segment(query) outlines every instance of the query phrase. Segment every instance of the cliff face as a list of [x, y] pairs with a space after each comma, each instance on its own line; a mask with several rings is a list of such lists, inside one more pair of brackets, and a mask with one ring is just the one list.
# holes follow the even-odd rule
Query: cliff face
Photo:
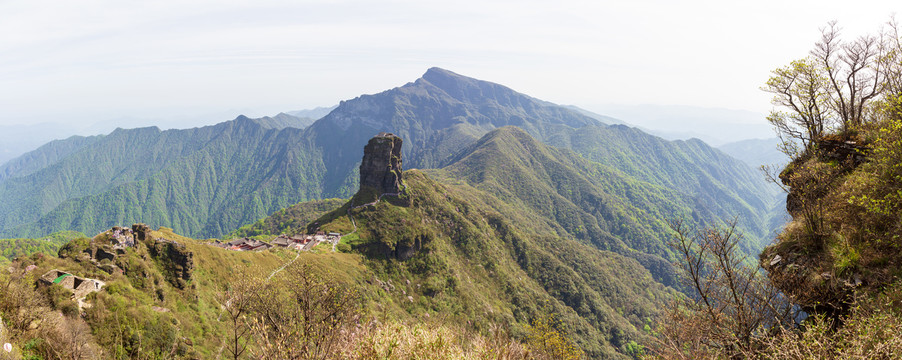
[[382, 132], [370, 139], [364, 150], [364, 154], [360, 168], [360, 185], [361, 189], [368, 187], [376, 190], [381, 193], [398, 193], [401, 191], [402, 171], [402, 157], [401, 153], [402, 143], [402, 139], [394, 134]]
[[168, 282], [173, 286], [180, 289], [185, 289], [187, 286], [187, 281], [191, 280], [192, 274], [194, 267], [193, 253], [183, 245], [171, 240], [159, 239], [148, 245], [148, 251], [154, 259]]
[[888, 173], [880, 161], [885, 155], [870, 159], [871, 146], [858, 138], [833, 135], [818, 141], [811, 150], [789, 163], [778, 177], [788, 189], [786, 208], [793, 219], [778, 236], [774, 244], [766, 248], [760, 255], [760, 263], [775, 286], [809, 313], [820, 313], [834, 316], [846, 313], [855, 300], [856, 293], [880, 288], [893, 281], [899, 258], [899, 250], [893, 245], [896, 234], [887, 224], [898, 223], [896, 218], [881, 213], [881, 207], [893, 203], [894, 199], [885, 197], [880, 174]]

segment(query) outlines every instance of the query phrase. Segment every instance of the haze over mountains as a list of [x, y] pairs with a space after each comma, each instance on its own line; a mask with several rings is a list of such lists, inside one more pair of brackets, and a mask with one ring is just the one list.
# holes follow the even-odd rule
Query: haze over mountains
[[767, 122], [765, 114], [750, 111], [716, 108], [704, 108], [688, 106], [642, 104], [644, 105], [597, 105], [598, 110], [609, 116], [625, 120], [629, 123], [655, 135], [671, 140], [681, 139], [698, 138], [713, 146], [719, 146], [729, 143], [751, 139], [769, 139], [776, 136], [772, 128]]
[[[481, 331], [499, 324], [510, 332], [523, 332], [522, 325], [544, 313], [554, 312], [589, 358], [626, 358], [651, 339], [643, 329], [658, 317], [665, 303], [682, 289], [668, 244], [671, 234], [666, 221], [681, 219], [692, 227], [738, 220], [737, 229], [746, 236], [739, 245], [744, 253], [757, 253], [782, 223], [786, 205], [778, 191], [754, 168], [697, 139], [669, 141], [601, 115], [536, 99], [498, 84], [470, 78], [443, 69], [431, 68], [421, 78], [399, 87], [341, 102], [337, 107], [254, 119], [243, 116], [223, 123], [193, 129], [119, 128], [109, 134], [53, 141], [0, 167], [0, 237], [36, 237], [63, 230], [95, 234], [117, 225], [141, 223], [197, 238], [297, 233], [313, 226], [345, 234], [341, 245], [348, 247], [320, 266], [349, 276], [351, 282], [367, 290], [393, 319], [414, 318], [429, 313], [445, 315], [443, 322]], [[401, 136], [405, 191], [369, 206], [351, 208], [358, 197], [362, 148], [376, 133], [389, 132]], [[208, 275], [240, 266], [230, 260], [208, 260], [222, 255], [194, 240], [177, 237], [199, 256], [193, 267]], [[147, 300], [143, 307], [155, 317], [152, 307], [216, 292], [202, 281], [192, 290], [168, 290], [167, 300]], [[201, 353], [215, 352], [212, 339], [204, 336], [196, 349]], [[195, 309], [174, 310], [172, 316], [187, 319], [197, 315]], [[69, 249], [91, 243], [85, 239], [70, 242]], [[160, 259], [154, 266], [167, 269], [171, 264]]]
[[[700, 142], [670, 142], [624, 126], [610, 126], [579, 112], [518, 93], [504, 86], [466, 77], [434, 67], [414, 82], [375, 95], [365, 95], [346, 101], [304, 130], [302, 120], [285, 115], [254, 120], [243, 117], [216, 125], [193, 129], [161, 131], [157, 128], [119, 129], [107, 135], [52, 142], [0, 168], [0, 201], [7, 205], [0, 209], [0, 233], [9, 236], [39, 235], [63, 229], [94, 233], [112, 225], [142, 221], [155, 226], [168, 226], [191, 236], [218, 236], [301, 200], [351, 196], [357, 188], [357, 169], [363, 145], [373, 134], [383, 131], [392, 132], [404, 138], [405, 168], [439, 168], [451, 163], [452, 157], [493, 129], [505, 126], [517, 126], [544, 143], [573, 150], [591, 160], [602, 163], [635, 178], [696, 197], [716, 188], [718, 214], [730, 210], [767, 214], [774, 206], [773, 193], [755, 172]], [[759, 236], [769, 231], [765, 219], [756, 219], [748, 226]], [[702, 178], [705, 190], [691, 184]]]
[[764, 165], [774, 165], [781, 167], [789, 162], [789, 156], [779, 150], [780, 139], [776, 138], [768, 139], [749, 139], [725, 144], [718, 147], [718, 149], [732, 156], [745, 162], [750, 166], [757, 167]]

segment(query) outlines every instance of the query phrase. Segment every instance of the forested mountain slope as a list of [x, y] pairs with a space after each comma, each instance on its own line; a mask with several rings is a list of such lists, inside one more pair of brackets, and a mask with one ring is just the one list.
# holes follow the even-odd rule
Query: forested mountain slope
[[196, 129], [161, 131], [155, 128], [120, 129], [45, 168], [28, 175], [9, 179], [0, 185], [0, 197], [6, 205], [0, 209], [0, 221], [6, 234], [40, 234], [51, 229], [73, 229], [88, 233], [117, 224], [135, 222], [143, 218], [150, 223], [171, 225], [191, 234], [223, 234], [239, 224], [305, 199], [320, 198], [323, 167], [316, 151], [309, 150], [300, 139], [303, 131], [297, 128], [267, 129], [251, 119], [240, 117], [233, 121]]
[[[492, 324], [505, 324], [516, 334], [524, 324], [541, 313], [554, 312], [563, 320], [564, 326], [591, 358], [617, 358], [635, 353], [637, 344], [647, 342], [646, 325], [652, 326], [660, 310], [679, 286], [666, 242], [670, 236], [666, 221], [670, 219], [687, 219], [687, 226], [724, 220], [693, 196], [659, 185], [636, 179], [618, 170], [583, 158], [575, 152], [542, 144], [518, 127], [503, 127], [490, 132], [450, 160], [450, 164], [442, 169], [404, 171], [405, 187], [401, 196], [387, 196], [373, 205], [358, 207], [372, 199], [372, 194], [360, 194], [340, 208], [316, 220], [307, 229], [343, 232], [350, 250], [364, 256], [364, 263], [381, 280], [401, 285], [405, 292], [394, 295], [395, 302], [412, 315], [433, 312], [445, 314], [447, 322], [466, 323], [484, 331]], [[320, 204], [304, 202], [256, 223], [273, 234], [297, 231], [291, 213], [301, 217]], [[418, 300], [405, 303], [407, 294]], [[409, 282], [423, 287], [402, 286]]]
[[[635, 178], [688, 195], [708, 203], [721, 218], [757, 211], [768, 213], [776, 199], [759, 174], [700, 142], [669, 142], [624, 126], [609, 126], [573, 110], [526, 96], [500, 85], [466, 77], [433, 67], [419, 80], [394, 89], [345, 101], [323, 118], [303, 130], [303, 120], [284, 113], [272, 118], [250, 119], [243, 117], [213, 126], [185, 130], [119, 129], [92, 142], [70, 139], [57, 144], [43, 148], [11, 162], [5, 181], [0, 181], [0, 234], [8, 236], [36, 236], [65, 229], [94, 233], [115, 224], [143, 221], [156, 226], [167, 226], [187, 235], [202, 237], [222, 235], [284, 207], [301, 201], [334, 197], [347, 198], [357, 190], [360, 150], [368, 139], [382, 130], [404, 137], [405, 168], [436, 168], [447, 164], [486, 133], [501, 126], [517, 126], [544, 143], [564, 147]], [[753, 218], [747, 226], [757, 237], [771, 231], [762, 219]]]
[[588, 125], [604, 125], [600, 122], [570, 109], [520, 94], [504, 86], [459, 75], [443, 69], [431, 68], [419, 79], [403, 86], [372, 95], [365, 95], [343, 102], [334, 110], [309, 128], [309, 138], [325, 151], [324, 163], [328, 166], [325, 190], [327, 194], [347, 197], [356, 191], [357, 169], [361, 155], [359, 151], [372, 136], [380, 132], [392, 132], [405, 140], [404, 150], [405, 168], [437, 168], [448, 162], [449, 157], [474, 142], [487, 132], [499, 127], [512, 125], [520, 127], [542, 141], [550, 134], [567, 129], [581, 128]]
[[782, 194], [778, 187], [766, 181], [764, 174], [758, 170], [719, 151], [698, 140], [668, 141], [645, 133], [640, 130], [620, 125], [605, 127], [587, 127], [578, 131], [569, 130], [561, 145], [568, 147], [588, 159], [617, 169], [631, 177], [668, 188], [693, 197], [695, 202], [722, 220], [737, 218], [748, 234], [767, 242], [774, 234], [777, 224], [781, 224], [785, 213], [782, 208], [784, 203]]
[[[655, 280], [656, 276], [633, 257], [642, 258], [646, 250], [633, 251], [627, 243], [642, 243], [639, 233], [613, 235], [605, 230], [626, 225], [642, 212], [626, 204], [620, 193], [610, 195], [580, 173], [593, 169], [598, 176], [600, 166], [581, 159], [570, 152], [542, 145], [519, 128], [505, 127], [489, 133], [452, 165], [440, 170], [409, 170], [403, 173], [405, 187], [401, 196], [388, 196], [371, 206], [348, 208], [366, 201], [362, 193], [340, 208], [320, 218], [310, 227], [347, 234], [342, 241], [364, 257], [363, 263], [383, 281], [400, 285], [404, 292], [391, 294], [396, 304], [410, 314], [441, 313], [447, 322], [465, 324], [485, 332], [494, 324], [502, 324], [514, 333], [522, 333], [524, 324], [542, 313], [556, 312], [570, 334], [592, 358], [622, 358], [647, 336], [642, 330], [675, 291]], [[632, 186], [644, 193], [644, 184], [622, 184], [618, 178], [609, 180], [621, 189]], [[590, 214], [578, 208], [591, 202], [599, 211]], [[621, 217], [594, 218], [604, 211]], [[677, 208], [666, 212], [675, 214], [690, 210]], [[649, 194], [662, 203], [670, 200]], [[579, 198], [586, 200], [577, 205], [570, 201]], [[654, 190], [676, 196], [665, 189]], [[609, 246], [617, 251], [600, 250]], [[405, 301], [409, 295], [416, 301]]]
[[[379, 323], [431, 319], [476, 337], [501, 330], [524, 342], [530, 335], [528, 324], [553, 312], [560, 321], [559, 328], [585, 351], [589, 358], [627, 358], [640, 352], [641, 345], [649, 342], [661, 310], [677, 293], [670, 253], [664, 243], [668, 235], [665, 220], [682, 218], [694, 224], [724, 220], [716, 208], [699, 202], [696, 195], [674, 189], [680, 187], [647, 174], [648, 180], [591, 160], [574, 151], [545, 145], [517, 126], [496, 128], [449, 157], [442, 169], [405, 171], [403, 192], [368, 206], [349, 208], [366, 202], [366, 190], [350, 201], [324, 200], [295, 205], [242, 229], [244, 235], [298, 231], [301, 225], [344, 234], [337, 249], [347, 254], [332, 254], [328, 246], [316, 248], [329, 254], [303, 254], [297, 264], [314, 264], [360, 293], [362, 320], [377, 318]], [[95, 249], [114, 246], [112, 231], [70, 243], [61, 252], [66, 259], [34, 256], [13, 264], [17, 275], [34, 263], [40, 273], [59, 267], [107, 282], [110, 287], [87, 300], [94, 305], [85, 318], [72, 320], [90, 327], [96, 338], [83, 340], [96, 350], [104, 349], [123, 359], [142, 351], [181, 357], [212, 357], [230, 343], [228, 315], [220, 315], [227, 284], [236, 285], [251, 270], [264, 277], [296, 257], [287, 251], [240, 253], [201, 244], [163, 229], [134, 247], [119, 251]], [[279, 170], [323, 160], [297, 161], [304, 154], [320, 151], [297, 145], [296, 139], [307, 135], [299, 129], [268, 129], [244, 118], [220, 125], [219, 136], [205, 139], [184, 158], [206, 161], [210, 170], [193, 170], [185, 159], [174, 156], [161, 172], [114, 188], [113, 192], [70, 200], [51, 214], [58, 217], [85, 215], [84, 206], [112, 207], [102, 202], [121, 198], [140, 203], [133, 193], [153, 200], [158, 209], [129, 215], [154, 217], [168, 206], [183, 206], [192, 202], [218, 204], [227, 210], [233, 203], [192, 199], [176, 190], [207, 186], [222, 199], [246, 191], [276, 203], [287, 196], [263, 197], [265, 189], [293, 187], [303, 183], [250, 187], [259, 181], [238, 174], [264, 174], [264, 184], [293, 178]], [[55, 339], [57, 328], [35, 331], [18, 325], [15, 351], [38, 351], [25, 349], [30, 337]], [[73, 303], [60, 300], [50, 293], [51, 311], [72, 311]], [[252, 133], [263, 140], [242, 139], [243, 147], [233, 147], [226, 137]], [[110, 262], [83, 260], [87, 254], [116, 253]], [[16, 280], [16, 290], [30, 295], [35, 287], [24, 278]], [[269, 156], [270, 162], [245, 160], [265, 151], [288, 156]], [[266, 348], [262, 341], [246, 340], [252, 352]], [[30, 303], [12, 303], [13, 297], [2, 297], [17, 309], [35, 307]], [[565, 128], [553, 134], [578, 139]], [[312, 218], [332, 206], [341, 206], [316, 219]], [[168, 202], [181, 196], [187, 200], [182, 205]], [[133, 334], [128, 338], [114, 336], [121, 330]], [[112, 264], [125, 272], [103, 270]], [[142, 130], [149, 136], [166, 132]], [[260, 168], [237, 168], [251, 163]], [[295, 164], [279, 163], [287, 158]]]
[[55, 140], [50, 142], [31, 152], [25, 154], [0, 165], [0, 183], [11, 177], [20, 177], [29, 175], [41, 169], [57, 162], [84, 147], [89, 146], [102, 138], [102, 136], [93, 136], [87, 137], [77, 136], [73, 136], [63, 140]]

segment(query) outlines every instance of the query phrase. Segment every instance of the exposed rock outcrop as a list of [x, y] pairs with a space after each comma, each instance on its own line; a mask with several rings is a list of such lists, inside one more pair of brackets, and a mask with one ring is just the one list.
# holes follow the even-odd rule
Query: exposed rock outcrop
[[402, 139], [394, 134], [382, 132], [370, 139], [364, 150], [364, 155], [360, 167], [360, 186], [362, 190], [368, 187], [376, 190], [381, 193], [398, 193], [401, 191], [402, 173], [402, 157], [401, 153], [402, 143]]
[[132, 225], [132, 230], [137, 241], [142, 241], [146, 239], [148, 234], [152, 230], [146, 224], [141, 223]]
[[[789, 163], [779, 175], [781, 182], [789, 188], [786, 203], [787, 211], [794, 216], [799, 214], [803, 210], [805, 199], [815, 199], [823, 196], [832, 189], [832, 182], [850, 172], [863, 163], [867, 161], [870, 147], [856, 138], [832, 137], [818, 140], [815, 147], [811, 150]], [[824, 164], [832, 164], [829, 168]]]
[[185, 289], [187, 282], [191, 278], [194, 267], [193, 254], [185, 245], [172, 241], [164, 239], [158, 239], [148, 246], [149, 253], [155, 258], [166, 278], [172, 285], [180, 289]]
[[830, 248], [843, 240], [839, 226], [829, 224], [827, 210], [836, 205], [834, 197], [852, 172], [869, 160], [870, 146], [854, 136], [831, 135], [817, 141], [812, 148], [788, 164], [778, 177], [788, 189], [786, 208], [795, 221], [778, 238], [777, 243], [766, 248], [760, 255], [760, 264], [767, 272], [772, 283], [806, 312], [822, 314], [832, 317], [845, 313], [853, 303], [855, 293], [862, 287], [870, 286], [871, 281], [852, 266], [848, 269], [837, 269], [834, 251]]
[[[107, 273], [119, 272], [131, 276], [147, 277], [146, 266], [133, 262], [138, 259], [154, 260], [152, 262], [171, 285], [180, 289], [185, 289], [194, 269], [193, 253], [183, 244], [170, 240], [153, 236], [150, 228], [144, 224], [134, 224], [130, 229], [117, 226], [90, 239], [82, 239], [74, 240], [60, 248], [59, 254], [60, 258], [69, 258], [82, 262], [91, 263]], [[136, 257], [127, 256], [130, 251], [136, 253]]]

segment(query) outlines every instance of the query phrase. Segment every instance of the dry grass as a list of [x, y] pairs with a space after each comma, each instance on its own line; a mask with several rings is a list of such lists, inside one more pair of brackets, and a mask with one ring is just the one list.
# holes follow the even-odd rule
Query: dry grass
[[418, 360], [473, 359], [515, 360], [522, 359], [536, 359], [525, 345], [511, 339], [500, 329], [493, 329], [488, 336], [476, 335], [464, 330], [448, 326], [424, 323], [411, 325], [400, 323], [386, 323], [370, 322], [344, 331], [343, 336], [346, 340], [338, 358], [359, 360], [380, 359]]

